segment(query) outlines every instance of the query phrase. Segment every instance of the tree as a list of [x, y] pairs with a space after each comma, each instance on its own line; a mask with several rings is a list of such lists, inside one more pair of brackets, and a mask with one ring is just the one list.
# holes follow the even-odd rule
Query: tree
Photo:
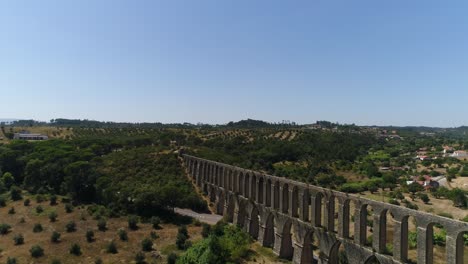
[[31, 247], [29, 251], [30, 251], [31, 256], [34, 258], [38, 258], [44, 255], [44, 251], [42, 247], [38, 245], [35, 245]]
[[95, 195], [95, 191], [94, 184], [96, 180], [96, 173], [93, 167], [89, 162], [85, 161], [77, 161], [65, 167], [64, 171], [65, 171], [64, 185], [71, 195], [73, 199], [84, 202], [89, 202], [94, 200]]
[[430, 200], [429, 196], [428, 195], [424, 193], [420, 193], [419, 196], [420, 199], [426, 204], [428, 204]]
[[54, 231], [51, 236], [51, 242], [56, 243], [58, 243], [60, 239], [61, 235], [59, 232], [55, 231]]
[[13, 201], [17, 201], [22, 199], [21, 191], [22, 190], [15, 186], [12, 186], [10, 190], [10, 194], [11, 198]]
[[2, 177], [1, 180], [2, 180], [5, 187], [5, 188], [9, 189], [14, 185], [15, 181], [14, 177], [13, 176], [10, 172], [5, 172]]
[[424, 189], [419, 183], [415, 182], [414, 182], [408, 185], [408, 191], [414, 195], [416, 192], [423, 191]]
[[153, 243], [151, 239], [147, 238], [143, 239], [141, 243], [142, 249], [144, 251], [151, 251], [153, 246]]
[[138, 252], [135, 256], [135, 260], [136, 264], [143, 264], [147, 263], [145, 261], [145, 256], [143, 252]]
[[51, 211], [48, 216], [51, 222], [55, 222], [57, 218], [58, 215], [57, 215], [56, 211]]
[[76, 256], [80, 256], [82, 253], [81, 248], [77, 243], [73, 243], [70, 248], [69, 253]]
[[112, 254], [117, 254], [118, 252], [117, 247], [114, 241], [112, 241], [108, 244], [107, 244], [106, 248], [106, 252]]
[[137, 230], [138, 228], [138, 217], [134, 215], [132, 215], [128, 217], [128, 227], [132, 230]]
[[94, 240], [94, 231], [92, 230], [87, 230], [86, 234], [86, 238], [87, 242], [93, 242]]

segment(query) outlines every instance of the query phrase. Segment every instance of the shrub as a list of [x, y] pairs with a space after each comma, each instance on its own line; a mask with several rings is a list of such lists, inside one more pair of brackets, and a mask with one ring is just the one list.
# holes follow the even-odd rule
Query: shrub
[[57, 196], [53, 194], [53, 195], [50, 196], [50, 205], [55, 206], [53, 205], [57, 205]]
[[154, 239], [152, 240], [159, 238], [158, 234], [154, 231], [151, 231], [150, 234], [151, 239]]
[[178, 258], [178, 254], [177, 256], [176, 254], [172, 252], [173, 253], [170, 253], [167, 257], [167, 263], [170, 264], [176, 264]]
[[31, 247], [29, 251], [31, 255], [33, 258], [37, 258], [42, 256], [44, 255], [44, 251], [41, 246], [37, 245], [35, 245]]
[[66, 203], [65, 205], [65, 209], [66, 213], [70, 213], [73, 212], [73, 207], [70, 203]]
[[14, 207], [11, 207], [8, 212], [8, 214], [15, 214], [15, 210]]
[[51, 236], [51, 242], [56, 243], [58, 243], [60, 239], [61, 235], [59, 232], [55, 231], [54, 230]]
[[18, 263], [16, 258], [12, 257], [8, 257], [6, 263], [7, 264], [16, 264]]
[[6, 205], [6, 199], [2, 196], [0, 196], [0, 207], [5, 207]]
[[53, 212], [50, 212], [48, 216], [50, 221], [53, 222], [55, 222], [57, 218], [58, 215], [57, 215], [56, 211], [51, 211]]
[[162, 228], [160, 226], [161, 221], [159, 217], [153, 216], [150, 221], [152, 225], [152, 226], [154, 229], [158, 229]]
[[22, 199], [21, 189], [17, 188], [19, 187], [14, 186], [12, 188], [11, 186], [10, 192], [10, 196], [13, 201], [17, 201]]
[[39, 203], [43, 202], [45, 199], [43, 195], [39, 194], [37, 195], [36, 196], [36, 202]]
[[86, 235], [85, 234], [87, 242], [93, 242], [95, 238], [94, 239], [94, 235], [95, 235], [93, 230], [87, 230]]
[[123, 229], [119, 229], [118, 231], [118, 235], [120, 239], [120, 240], [125, 241], [129, 240], [128, 239], [128, 236], [126, 231]]
[[43, 231], [43, 228], [41, 224], [40, 223], [36, 223], [33, 227], [33, 231], [34, 233], [38, 233]]
[[211, 226], [209, 224], [203, 223], [202, 226], [202, 233], [201, 231], [202, 237], [207, 238], [209, 235], [211, 230]]
[[103, 264], [103, 262], [101, 258], [97, 258], [94, 262], [96, 264]]
[[419, 196], [420, 199], [426, 204], [428, 204], [430, 200], [429, 196], [428, 195], [424, 193], [420, 193]]
[[107, 253], [116, 254], [118, 253], [117, 247], [114, 241], [111, 241], [111, 242], [107, 244], [106, 249], [106, 251]]
[[135, 260], [136, 264], [142, 264], [146, 263], [145, 260], [145, 256], [143, 252], [138, 252], [135, 256]]
[[21, 217], [19, 222], [21, 223], [25, 223], [26, 222], [24, 217]]
[[132, 230], [137, 230], [138, 228], [138, 217], [133, 215], [132, 215], [128, 217], [128, 227]]
[[97, 227], [98, 225], [98, 230], [101, 231], [106, 231], [107, 229], [107, 224], [106, 220], [102, 218], [103, 219], [98, 220]]
[[70, 233], [71, 232], [75, 232], [76, 230], [76, 223], [73, 221], [69, 221], [66, 225], [66, 231]]
[[36, 213], [39, 214], [43, 212], [44, 210], [42, 206], [40, 205], [38, 205], [35, 209]]
[[61, 261], [57, 259], [53, 259], [51, 262], [51, 264], [61, 264]]
[[176, 240], [176, 244], [177, 248], [182, 250], [185, 249], [185, 243], [188, 238], [187, 237], [187, 236], [182, 233], [179, 232], [177, 235]]
[[16, 245], [20, 245], [24, 244], [24, 238], [22, 234], [18, 234], [13, 237], [14, 243]]
[[399, 201], [393, 198], [391, 198], [390, 200], [389, 198], [389, 203], [395, 205], [400, 205], [400, 203], [398, 202]]
[[26, 206], [29, 206], [30, 204], [30, 199], [25, 199], [23, 203], [25, 207]]
[[141, 243], [142, 249], [144, 251], [151, 251], [153, 246], [153, 243], [151, 239], [147, 238], [143, 239]]
[[464, 218], [460, 219], [460, 220], [464, 222], [468, 222], [468, 216], [467, 214]]
[[82, 254], [81, 249], [81, 248], [77, 243], [73, 243], [70, 248], [69, 251], [69, 253], [76, 256], [80, 256]]

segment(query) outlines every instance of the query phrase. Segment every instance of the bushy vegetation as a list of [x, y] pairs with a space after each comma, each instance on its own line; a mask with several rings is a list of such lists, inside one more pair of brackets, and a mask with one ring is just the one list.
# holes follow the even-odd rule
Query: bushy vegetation
[[201, 241], [196, 243], [185, 252], [177, 261], [178, 264], [199, 264], [204, 263], [208, 264], [221, 263], [239, 263], [242, 259], [246, 257], [249, 251], [251, 240], [250, 236], [236, 227], [220, 222], [212, 230], [209, 236]]

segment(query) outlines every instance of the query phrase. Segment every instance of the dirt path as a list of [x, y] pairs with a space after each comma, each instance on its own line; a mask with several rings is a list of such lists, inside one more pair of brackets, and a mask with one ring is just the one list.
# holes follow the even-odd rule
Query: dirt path
[[197, 219], [201, 222], [203, 222], [212, 225], [216, 224], [216, 223], [222, 219], [222, 216], [213, 214], [209, 214], [199, 213], [193, 211], [189, 209], [187, 209], [175, 208], [174, 211], [179, 214], [182, 215], [191, 217]]

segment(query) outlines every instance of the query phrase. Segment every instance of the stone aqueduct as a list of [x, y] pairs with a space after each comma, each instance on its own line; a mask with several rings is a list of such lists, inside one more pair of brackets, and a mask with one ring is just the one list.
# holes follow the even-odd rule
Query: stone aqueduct
[[[338, 249], [344, 247], [349, 263], [374, 263], [376, 260], [381, 263], [408, 263], [408, 218], [413, 217], [417, 224], [417, 264], [433, 264], [433, 226], [437, 224], [444, 226], [447, 232], [446, 241], [446, 263], [455, 264], [463, 264], [463, 234], [468, 231], [468, 223], [413, 210], [307, 184], [236, 167], [187, 155], [182, 155], [187, 171], [194, 181], [208, 196], [215, 205], [218, 214], [222, 215], [229, 221], [242, 227], [264, 246], [272, 247], [275, 253], [282, 258], [290, 259], [295, 263], [339, 263]], [[393, 252], [386, 252], [387, 212], [393, 216]], [[367, 228], [368, 206], [372, 207], [372, 245], [367, 243], [368, 232]], [[313, 257], [313, 240], [318, 241], [319, 256]], [[354, 222], [350, 217], [352, 203], [354, 208]], [[354, 226], [354, 236], [350, 235], [350, 224]]]

